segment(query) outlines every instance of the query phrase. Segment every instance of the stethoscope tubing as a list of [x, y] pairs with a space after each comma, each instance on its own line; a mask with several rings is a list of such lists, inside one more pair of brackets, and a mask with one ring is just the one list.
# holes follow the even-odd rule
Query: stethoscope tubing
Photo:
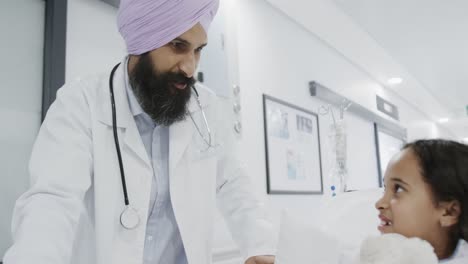
[[124, 202], [126, 206], [129, 206], [129, 201], [126, 183], [125, 173], [124, 171], [122, 157], [120, 147], [117, 130], [117, 122], [116, 111], [114, 94], [113, 85], [113, 79], [115, 72], [119, 66], [120, 64], [119, 62], [112, 70], [109, 81], [110, 93], [112, 109], [112, 113], [113, 131], [116, 150], [119, 164], [121, 178], [124, 197]]

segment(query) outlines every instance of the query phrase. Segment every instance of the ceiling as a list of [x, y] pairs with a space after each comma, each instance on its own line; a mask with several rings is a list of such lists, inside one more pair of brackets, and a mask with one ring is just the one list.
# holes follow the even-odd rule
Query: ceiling
[[403, 68], [448, 111], [449, 122], [442, 124], [459, 136], [468, 138], [468, 84], [468, 0], [453, 0], [449, 1], [433, 0], [330, 0], [368, 34]]

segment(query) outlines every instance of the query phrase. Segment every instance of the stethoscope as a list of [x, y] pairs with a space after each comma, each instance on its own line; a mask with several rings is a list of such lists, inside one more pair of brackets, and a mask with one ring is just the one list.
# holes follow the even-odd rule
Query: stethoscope
[[[110, 73], [109, 82], [110, 94], [111, 100], [112, 112], [113, 132], [116, 150], [119, 164], [122, 186], [124, 198], [125, 207], [120, 216], [120, 222], [123, 227], [130, 230], [134, 229], [138, 226], [140, 222], [140, 218], [138, 212], [135, 208], [130, 205], [127, 190], [122, 158], [120, 148], [117, 131], [117, 121], [113, 85], [113, 80], [115, 72], [121, 63], [116, 64]], [[207, 132], [208, 138], [204, 136], [198, 126], [189, 111], [189, 115], [199, 134], [205, 143], [206, 143], [207, 147], [204, 151], [215, 147], [212, 143], [212, 136], [210, 128], [208, 124], [206, 116], [204, 112], [200, 101], [198, 92], [194, 86], [192, 86], [193, 92], [194, 90], [196, 96], [195, 98], [201, 112]]]

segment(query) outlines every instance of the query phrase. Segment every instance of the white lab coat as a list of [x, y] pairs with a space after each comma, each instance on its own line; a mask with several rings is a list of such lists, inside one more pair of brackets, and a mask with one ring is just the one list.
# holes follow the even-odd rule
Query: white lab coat
[[[119, 218], [124, 206], [120, 174], [113, 136], [108, 74], [78, 81], [59, 90], [57, 99], [51, 107], [41, 128], [32, 153], [30, 168], [32, 186], [16, 203], [12, 227], [14, 244], [7, 252], [4, 259], [5, 264], [63, 264], [67, 263], [130, 264], [142, 264], [146, 224], [153, 173], [151, 165], [129, 107], [124, 84], [124, 67], [120, 66], [115, 74], [114, 81], [118, 132], [126, 176], [127, 187], [131, 205], [137, 209], [142, 223], [134, 230], [126, 230], [120, 225]], [[249, 180], [233, 157], [232, 148], [226, 147], [231, 140], [221, 137], [230, 134], [222, 131], [221, 121], [227, 116], [218, 110], [216, 97], [205, 89], [199, 88], [200, 98], [213, 134], [213, 141], [220, 146], [206, 151], [200, 151], [206, 147], [190, 118], [170, 126], [169, 161], [170, 196], [189, 264], [210, 264], [213, 244], [213, 231], [216, 200], [240, 249], [244, 258], [255, 255], [272, 254], [274, 249], [271, 225], [266, 221], [261, 202], [253, 194]], [[206, 131], [197, 102], [192, 98], [189, 104], [189, 109], [202, 132]]]

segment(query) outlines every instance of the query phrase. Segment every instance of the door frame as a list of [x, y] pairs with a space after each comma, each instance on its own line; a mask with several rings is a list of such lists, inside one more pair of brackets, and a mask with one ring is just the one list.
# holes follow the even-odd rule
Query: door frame
[[43, 71], [43, 84], [42, 107], [41, 121], [43, 121], [50, 106], [56, 98], [56, 92], [65, 82], [66, 60], [66, 44], [67, 22], [67, 12], [68, 0], [45, 0], [46, 7], [45, 12], [44, 52]]

